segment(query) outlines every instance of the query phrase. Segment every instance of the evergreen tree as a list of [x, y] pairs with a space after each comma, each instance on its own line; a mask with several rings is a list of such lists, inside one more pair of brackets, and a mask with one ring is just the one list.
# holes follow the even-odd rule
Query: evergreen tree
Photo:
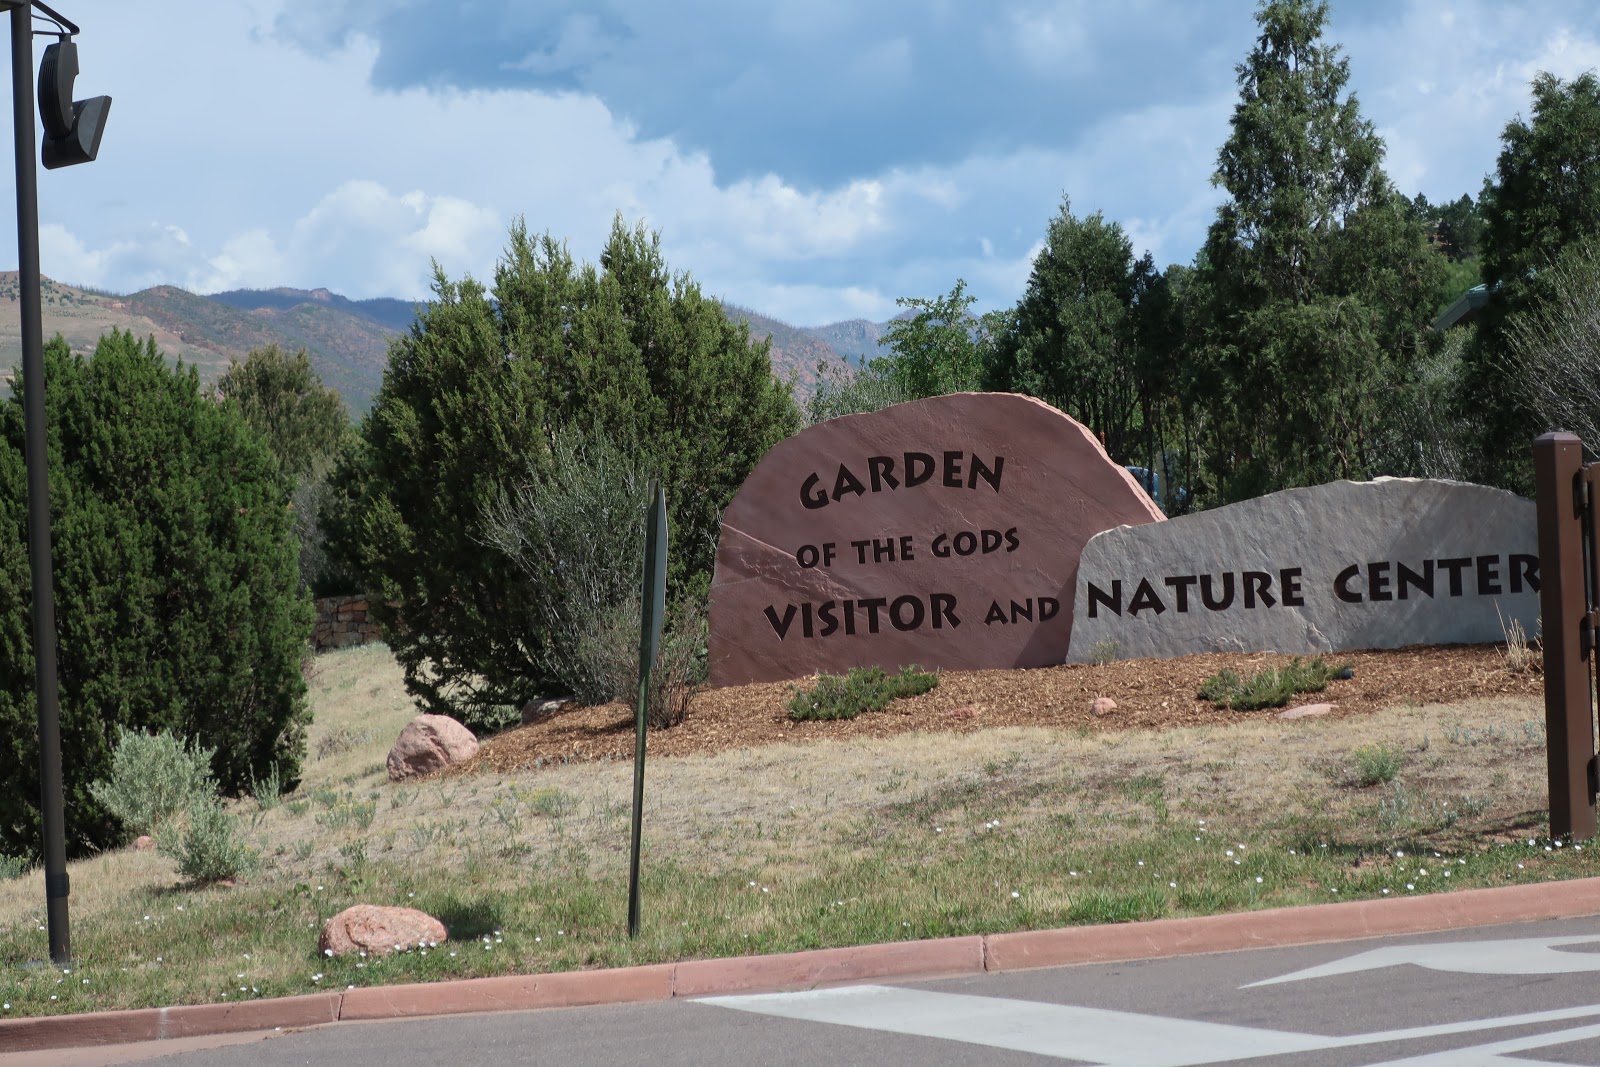
[[453, 715], [480, 729], [504, 724], [507, 710], [553, 681], [541, 668], [539, 616], [529, 605], [539, 592], [503, 552], [483, 543], [483, 517], [504, 492], [535, 483], [548, 466], [551, 441], [562, 426], [602, 433], [662, 479], [669, 505], [672, 540], [670, 580], [678, 592], [704, 592], [713, 566], [720, 512], [769, 446], [797, 429], [800, 417], [788, 390], [772, 377], [767, 343], [751, 343], [746, 323], [732, 324], [687, 276], [668, 273], [655, 235], [617, 219], [597, 265], [577, 265], [564, 247], [547, 235], [537, 240], [518, 222], [495, 274], [493, 293], [469, 278], [456, 282], [436, 273], [433, 299], [408, 334], [394, 341], [382, 385], [364, 425], [365, 445], [341, 464], [337, 480], [350, 505], [330, 520], [334, 542], [362, 576], [413, 694], [429, 710]]
[[[216, 750], [213, 769], [223, 790], [240, 792], [276, 765], [283, 781], [296, 781], [309, 717], [300, 663], [312, 625], [311, 605], [298, 594], [287, 482], [265, 445], [235, 411], [207, 400], [193, 368], [168, 369], [154, 344], [116, 331], [101, 340], [91, 358], [75, 357], [58, 337], [45, 348], [61, 727], [69, 849], [79, 853], [114, 843], [115, 829], [87, 786], [107, 774], [119, 726], [145, 733], [165, 729]], [[0, 406], [0, 739], [18, 787], [0, 791], [0, 853], [38, 852], [37, 769], [38, 762], [22, 405], [19, 396]]]
[[211, 391], [214, 398], [234, 408], [265, 441], [286, 474], [295, 480], [292, 500], [302, 585], [317, 596], [359, 592], [359, 580], [326, 553], [322, 514], [337, 503], [326, 479], [339, 450], [354, 447], [354, 436], [345, 404], [336, 390], [323, 384], [304, 348], [291, 358], [275, 345], [250, 351], [242, 363], [234, 359]]
[[[1462, 411], [1483, 414], [1483, 435], [1478, 446], [1477, 478], [1523, 491], [1531, 490], [1531, 440], [1549, 428], [1526, 403], [1527, 392], [1504, 388], [1510, 320], [1536, 310], [1542, 294], [1538, 275], [1553, 266], [1564, 250], [1600, 232], [1600, 80], [1591, 72], [1567, 83], [1543, 72], [1533, 80], [1532, 120], [1514, 119], [1505, 126], [1495, 174], [1487, 183], [1481, 200], [1484, 221], [1482, 273], [1490, 292], [1473, 345], [1468, 349], [1458, 404]], [[1510, 367], [1513, 378], [1522, 373], [1520, 368]]]
[[215, 397], [238, 410], [248, 424], [262, 435], [283, 469], [298, 480], [326, 467], [350, 424], [349, 414], [337, 390], [324, 386], [303, 348], [291, 358], [274, 344], [249, 352], [243, 362], [234, 359], [213, 388]]
[[1194, 355], [1212, 372], [1199, 376], [1216, 394], [1190, 397], [1192, 403], [1215, 404], [1207, 464], [1219, 497], [1237, 499], [1288, 486], [1376, 474], [1372, 450], [1385, 397], [1412, 374], [1419, 333], [1428, 321], [1443, 269], [1408, 206], [1391, 188], [1382, 170], [1383, 145], [1348, 93], [1348, 61], [1322, 39], [1328, 5], [1308, 0], [1264, 2], [1256, 16], [1260, 31], [1255, 49], [1237, 69], [1240, 95], [1213, 180], [1229, 194], [1208, 234], [1205, 251], [1210, 270], [1207, 329]]
[[1080, 220], [1071, 213], [1067, 198], [1049, 225], [1045, 244], [1034, 263], [1027, 288], [1015, 311], [1012, 326], [994, 345], [985, 373], [989, 388], [1026, 393], [1056, 406], [1095, 431], [1112, 455], [1125, 463], [1147, 456], [1148, 435], [1140, 435], [1160, 384], [1149, 377], [1151, 359], [1141, 334], [1140, 302], [1158, 276], [1148, 256], [1135, 260], [1131, 243], [1117, 222], [1107, 223], [1099, 212]]

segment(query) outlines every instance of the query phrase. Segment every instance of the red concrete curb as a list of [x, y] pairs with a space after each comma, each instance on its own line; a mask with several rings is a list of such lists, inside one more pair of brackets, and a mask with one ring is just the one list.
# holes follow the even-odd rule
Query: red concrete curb
[[997, 971], [1283, 946], [1600, 914], [1600, 877], [1534, 885], [1465, 890], [1399, 898], [1387, 898], [1148, 922], [990, 935], [986, 940], [986, 970]]
[[341, 997], [339, 992], [324, 993], [256, 1001], [105, 1012], [0, 1021], [0, 1054], [64, 1047], [80, 1047], [211, 1035], [220, 1033], [318, 1025], [338, 1021]]
[[948, 975], [981, 972], [984, 968], [984, 938], [976, 936], [808, 951], [788, 954], [689, 961], [677, 964], [674, 996], [685, 997], [763, 989], [800, 988], [875, 978]]
[[0, 1054], [324, 1024], [333, 1022], [650, 1001], [725, 993], [798, 988], [882, 978], [918, 978], [1275, 947], [1600, 914], [1600, 877], [1577, 880], [1136, 923], [941, 939], [588, 971], [365, 988], [278, 999], [0, 1021]]
[[669, 999], [673, 994], [673, 963], [602, 970], [568, 972], [527, 976], [511, 976], [380, 987], [366, 987], [345, 991], [339, 1020], [364, 1020], [488, 1011], [569, 1007], [607, 1003], [642, 1002]]

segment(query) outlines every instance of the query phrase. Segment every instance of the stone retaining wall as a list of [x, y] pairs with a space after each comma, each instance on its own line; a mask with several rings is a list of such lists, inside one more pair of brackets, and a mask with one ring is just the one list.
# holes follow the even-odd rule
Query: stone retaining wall
[[383, 640], [378, 624], [368, 618], [368, 598], [364, 595], [351, 595], [316, 599], [317, 618], [311, 642], [317, 651], [353, 646]]

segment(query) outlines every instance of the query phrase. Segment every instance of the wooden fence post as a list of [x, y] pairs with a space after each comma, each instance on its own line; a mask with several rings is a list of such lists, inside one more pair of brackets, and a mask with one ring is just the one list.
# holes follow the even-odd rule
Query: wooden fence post
[[1538, 524], [1538, 540], [1551, 837], [1586, 841], [1597, 833], [1595, 795], [1590, 781], [1595, 754], [1595, 715], [1593, 707], [1591, 661], [1594, 640], [1589, 625], [1585, 581], [1584, 513], [1589, 484], [1582, 477], [1582, 445], [1577, 435], [1562, 432], [1540, 435], [1533, 444]]

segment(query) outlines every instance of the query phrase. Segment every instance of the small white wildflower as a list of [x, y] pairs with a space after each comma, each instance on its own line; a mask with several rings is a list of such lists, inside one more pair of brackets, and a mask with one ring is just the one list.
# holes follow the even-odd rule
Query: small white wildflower
[[1175, 880], [1174, 882], [1169, 882], [1169, 888], [1177, 888]]
[[326, 957], [332, 957], [334, 954], [333, 950], [331, 948], [323, 950]]
[[1256, 876], [1255, 881], [1259, 884], [1263, 883], [1263, 876]]
[[1385, 895], [1389, 894], [1390, 890], [1387, 888], [1382, 888], [1381, 893]]
[[1020, 898], [1020, 892], [1016, 891], [1012, 891], [1011, 896], [1013, 899]]

